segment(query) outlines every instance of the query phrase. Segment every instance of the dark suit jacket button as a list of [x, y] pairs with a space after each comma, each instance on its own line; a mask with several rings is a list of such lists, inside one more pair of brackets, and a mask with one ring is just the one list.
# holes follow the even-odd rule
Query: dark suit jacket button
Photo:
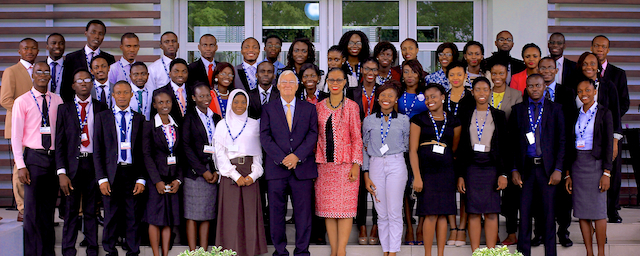
[[292, 137], [290, 140], [291, 141], [293, 141]]

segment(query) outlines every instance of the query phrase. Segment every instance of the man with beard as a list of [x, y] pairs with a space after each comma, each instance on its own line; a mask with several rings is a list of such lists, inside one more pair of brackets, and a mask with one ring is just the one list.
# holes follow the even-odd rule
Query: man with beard
[[523, 61], [514, 58], [510, 56], [510, 52], [512, 49], [514, 44], [513, 35], [508, 31], [504, 30], [497, 34], [495, 44], [498, 50], [497, 52], [494, 52], [492, 56], [486, 59], [487, 66], [492, 66], [496, 62], [502, 61], [508, 63], [507, 70], [507, 84], [510, 84], [511, 76], [525, 70], [526, 67]]

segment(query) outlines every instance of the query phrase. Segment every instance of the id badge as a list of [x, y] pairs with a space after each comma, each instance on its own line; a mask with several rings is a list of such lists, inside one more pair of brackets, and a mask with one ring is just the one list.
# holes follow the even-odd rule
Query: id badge
[[131, 143], [129, 142], [120, 142], [120, 149], [122, 150], [126, 150], [131, 149]]
[[434, 145], [433, 148], [433, 152], [436, 153], [440, 154], [444, 154], [445, 147], [438, 145]]
[[228, 152], [237, 152], [239, 150], [238, 145], [233, 145], [229, 146], [228, 150], [230, 151]]
[[43, 134], [51, 134], [51, 127], [49, 126], [45, 127], [40, 127], [40, 133]]
[[176, 157], [174, 156], [168, 156], [167, 159], [167, 164], [170, 165], [175, 165], [176, 163]]
[[528, 132], [526, 135], [526, 137], [530, 145], [534, 144], [535, 142], [535, 136], [533, 132]]
[[83, 142], [88, 140], [88, 137], [86, 133], [82, 133], [81, 136], [81, 141]]
[[479, 152], [485, 152], [485, 145], [481, 144], [474, 144], [474, 151]]
[[213, 154], [215, 153], [215, 149], [213, 145], [204, 145], [204, 147], [203, 152], [206, 153]]
[[577, 140], [576, 143], [576, 147], [579, 148], [584, 148], [586, 145], [586, 141], [584, 140]]
[[387, 144], [383, 144], [383, 145], [380, 149], [381, 154], [384, 155], [389, 149], [388, 145]]

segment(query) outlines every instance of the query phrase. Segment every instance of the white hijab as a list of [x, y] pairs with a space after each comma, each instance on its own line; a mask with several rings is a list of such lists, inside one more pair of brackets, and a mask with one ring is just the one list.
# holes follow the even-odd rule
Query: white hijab
[[[224, 119], [219, 123], [214, 135], [216, 144], [220, 144], [227, 148], [233, 145], [238, 145], [238, 151], [230, 154], [241, 156], [254, 156], [261, 155], [262, 151], [260, 141], [260, 128], [259, 121], [248, 117], [249, 96], [244, 90], [236, 89], [230, 92], [226, 109], [226, 114]], [[237, 115], [232, 111], [233, 100], [237, 94], [241, 94], [245, 96], [247, 101], [247, 106], [242, 115]], [[234, 141], [229, 133], [236, 137]]]

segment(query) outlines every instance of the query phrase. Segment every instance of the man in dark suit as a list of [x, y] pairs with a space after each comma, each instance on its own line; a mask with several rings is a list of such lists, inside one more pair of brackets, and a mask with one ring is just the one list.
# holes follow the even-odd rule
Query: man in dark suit
[[[170, 83], [155, 90], [154, 94], [160, 91], [166, 92], [167, 94], [171, 96], [172, 102], [172, 106], [177, 106], [172, 108], [170, 114], [180, 128], [182, 124], [187, 110], [192, 104], [188, 99], [190, 94], [186, 92], [186, 83], [189, 75], [188, 66], [185, 60], [180, 58], [175, 58], [170, 65], [170, 72], [169, 74], [171, 79]], [[157, 111], [152, 108], [150, 116], [154, 117]]]
[[492, 66], [496, 62], [501, 62], [508, 63], [507, 70], [507, 85], [510, 84], [511, 76], [525, 70], [526, 66], [522, 60], [516, 59], [510, 56], [510, 51], [512, 50], [514, 43], [513, 35], [508, 31], [505, 30], [500, 32], [497, 34], [495, 44], [498, 50], [494, 52], [492, 56], [486, 59], [487, 66]]
[[242, 43], [241, 48], [241, 53], [243, 57], [243, 62], [235, 67], [236, 69], [236, 76], [234, 79], [234, 84], [235, 88], [244, 90], [248, 92], [252, 90], [256, 89], [258, 83], [256, 76], [258, 63], [257, 60], [260, 53], [260, 44], [258, 40], [252, 37], [250, 37], [245, 39]]
[[514, 168], [512, 172], [512, 182], [522, 188], [522, 195], [520, 207], [520, 230], [518, 242], [518, 250], [526, 256], [531, 256], [531, 226], [533, 211], [532, 206], [534, 201], [541, 201], [543, 212], [544, 232], [545, 256], [556, 256], [556, 247], [555, 234], [556, 228], [554, 218], [554, 199], [556, 186], [561, 180], [564, 161], [565, 143], [565, 130], [564, 117], [561, 105], [544, 99], [544, 93], [546, 88], [543, 77], [537, 73], [527, 77], [527, 91], [530, 98], [514, 106], [509, 123], [511, 134], [512, 151], [514, 155]]
[[[214, 84], [213, 77], [213, 73], [218, 63], [215, 59], [215, 54], [218, 48], [217, 44], [217, 40], [214, 35], [209, 34], [205, 34], [199, 39], [198, 49], [202, 58], [188, 65], [188, 69], [189, 75], [187, 83], [190, 89], [188, 94], [193, 95], [191, 86], [192, 87], [198, 82], [204, 82], [212, 88]], [[161, 85], [155, 85], [158, 86], [163, 86]]]
[[317, 176], [317, 169], [313, 150], [317, 141], [317, 115], [315, 106], [305, 101], [297, 100], [295, 96], [298, 86], [298, 79], [292, 71], [284, 71], [277, 82], [281, 97], [264, 105], [262, 110], [260, 140], [266, 154], [265, 163], [265, 176], [268, 183], [268, 189], [270, 220], [270, 231], [275, 250], [274, 255], [289, 255], [286, 246], [285, 216], [286, 212], [286, 191], [290, 189], [293, 203], [296, 232], [296, 237], [294, 255], [310, 255], [308, 248], [310, 240], [313, 209], [313, 181]]
[[[602, 70], [600, 76], [603, 80], [610, 80], [615, 86], [618, 94], [619, 112], [619, 118], [621, 119], [629, 109], [630, 105], [629, 91], [628, 89], [626, 72], [622, 69], [608, 62], [607, 57], [610, 47], [610, 41], [605, 35], [598, 35], [592, 39], [591, 51], [597, 56], [598, 60], [602, 65]], [[615, 159], [613, 165], [613, 170], [611, 170], [611, 187], [608, 191], [608, 209], [607, 213], [609, 218], [609, 223], [621, 223], [622, 219], [617, 212], [620, 210], [619, 200], [621, 184], [621, 162], [620, 157], [615, 157], [620, 152], [614, 149], [614, 155]], [[614, 132], [614, 142], [617, 142], [617, 147], [614, 145], [615, 148], [620, 148], [622, 135], [616, 132]], [[614, 131], [618, 128], [614, 126]]]
[[274, 76], [274, 65], [268, 61], [266, 62], [262, 62], [258, 64], [256, 76], [259, 85], [256, 89], [248, 91], [249, 99], [249, 117], [256, 119], [260, 118], [262, 111], [262, 106], [272, 101], [277, 100], [280, 96], [277, 86], [273, 85]]
[[[98, 113], [108, 109], [106, 105], [90, 97], [93, 84], [89, 71], [85, 69], [80, 69], [75, 71], [73, 88], [76, 93], [73, 102], [67, 102], [59, 106], [57, 115], [56, 132], [56, 166], [61, 190], [66, 198], [64, 220], [64, 225], [62, 243], [62, 255], [76, 256], [77, 251], [75, 247], [79, 226], [84, 220], [83, 231], [87, 245], [87, 255], [98, 255], [96, 205], [98, 188], [95, 176], [93, 158], [93, 142], [92, 138], [95, 116]], [[83, 217], [77, 216], [82, 202]]]
[[71, 53], [67, 55], [64, 61], [64, 68], [62, 76], [62, 84], [60, 90], [61, 96], [66, 103], [73, 100], [75, 93], [72, 88], [73, 80], [73, 72], [77, 69], [82, 68], [90, 70], [91, 60], [96, 56], [102, 56], [107, 60], [108, 66], [116, 62], [114, 56], [101, 50], [100, 47], [104, 39], [106, 32], [106, 26], [101, 20], [92, 20], [87, 23], [85, 33], [84, 33], [87, 39], [87, 43], [84, 48]]
[[103, 238], [102, 245], [108, 255], [118, 255], [115, 246], [117, 237], [116, 228], [120, 222], [124, 222], [126, 229], [126, 242], [129, 249], [128, 255], [139, 255], [140, 236], [138, 234], [138, 227], [141, 217], [139, 213], [139, 207], [145, 207], [137, 202], [141, 199], [139, 195], [145, 191], [145, 170], [142, 153], [142, 127], [144, 120], [144, 116], [132, 110], [129, 105], [132, 96], [131, 85], [125, 81], [118, 81], [114, 87], [112, 94], [115, 100], [115, 106], [109, 110], [98, 113], [95, 117], [93, 140], [94, 146], [94, 152], [93, 157], [95, 173], [103, 199], [105, 210]]
[[102, 56], [96, 56], [91, 60], [90, 64], [92, 77], [94, 78], [93, 85], [94, 85], [91, 91], [92, 98], [96, 99], [110, 108], [113, 106], [114, 102], [111, 93], [113, 89], [114, 84], [108, 81], [108, 75], [110, 67], [106, 58]]
[[556, 83], [564, 85], [569, 85], [572, 74], [576, 68], [576, 62], [570, 60], [564, 57], [563, 54], [566, 47], [564, 34], [558, 32], [554, 32], [550, 37], [548, 41], [548, 46], [550, 57], [554, 59], [556, 63], [557, 72], [555, 79]]

